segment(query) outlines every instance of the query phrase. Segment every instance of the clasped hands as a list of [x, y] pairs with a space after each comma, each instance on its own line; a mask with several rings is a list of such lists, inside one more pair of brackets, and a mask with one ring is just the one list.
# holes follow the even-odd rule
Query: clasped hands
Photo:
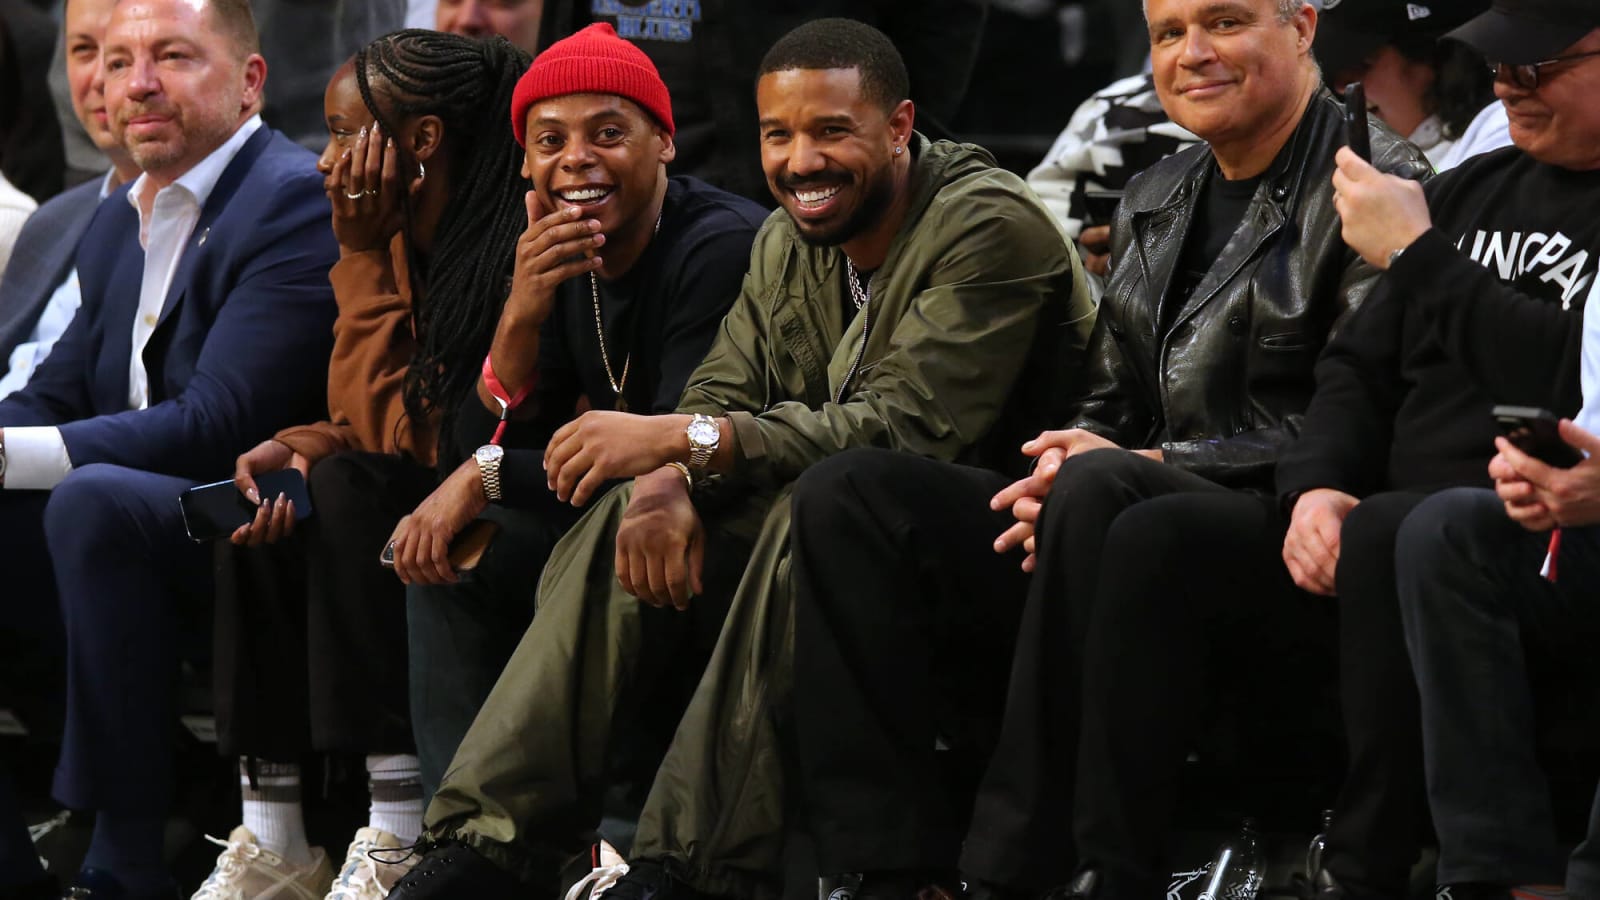
[[[1037, 564], [1035, 530], [1044, 499], [1049, 493], [1061, 465], [1072, 456], [1094, 449], [1123, 449], [1111, 441], [1081, 428], [1045, 432], [1022, 445], [1022, 453], [1036, 459], [1031, 474], [1006, 487], [991, 499], [990, 508], [995, 511], [1010, 509], [1016, 522], [994, 541], [994, 552], [1005, 554], [1020, 546], [1027, 553], [1020, 567], [1031, 574]], [[1131, 450], [1158, 462], [1163, 460], [1161, 450]]]

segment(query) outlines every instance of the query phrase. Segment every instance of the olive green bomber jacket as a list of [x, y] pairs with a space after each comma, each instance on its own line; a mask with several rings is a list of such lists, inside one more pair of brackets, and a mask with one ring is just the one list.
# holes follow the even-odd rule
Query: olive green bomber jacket
[[1023, 469], [1019, 443], [1064, 420], [1095, 314], [1076, 254], [1044, 206], [1018, 177], [997, 167], [987, 151], [975, 146], [929, 141], [917, 135], [908, 214], [883, 263], [872, 276], [868, 309], [846, 319], [846, 265], [840, 249], [807, 244], [780, 208], [758, 232], [744, 284], [707, 357], [688, 381], [678, 412], [730, 417], [735, 438], [735, 478], [773, 487], [790, 482], [812, 463], [852, 447], [881, 447], [1010, 471]]

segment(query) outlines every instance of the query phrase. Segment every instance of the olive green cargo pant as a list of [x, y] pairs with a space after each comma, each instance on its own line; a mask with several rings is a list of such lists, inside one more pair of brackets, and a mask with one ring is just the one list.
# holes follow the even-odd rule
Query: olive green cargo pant
[[[789, 491], [725, 501], [697, 501], [707, 531], [704, 592], [686, 613], [651, 608], [620, 589], [614, 570], [615, 536], [632, 490], [624, 485], [606, 494], [557, 546], [542, 576], [535, 618], [460, 746], [426, 814], [429, 836], [463, 840], [546, 895], [554, 896], [560, 868], [594, 831], [618, 744], [630, 741], [635, 719], [661, 713], [661, 690], [686, 677], [695, 688], [644, 806], [631, 858], [654, 858], [702, 891], [733, 897], [765, 898], [777, 895], [783, 819], [783, 779], [776, 725], [770, 712], [775, 693], [787, 691], [792, 628], [788, 555]], [[686, 630], [720, 634], [707, 667]]]

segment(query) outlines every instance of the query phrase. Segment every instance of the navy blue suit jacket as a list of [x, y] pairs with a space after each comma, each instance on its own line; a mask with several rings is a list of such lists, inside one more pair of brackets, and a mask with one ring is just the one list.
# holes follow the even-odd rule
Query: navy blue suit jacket
[[263, 125], [246, 143], [217, 182], [185, 247], [154, 332], [142, 355], [149, 382], [149, 408], [130, 411], [128, 401], [132, 327], [137, 312], [144, 261], [137, 214], [126, 198], [130, 185], [123, 186], [101, 205], [79, 245], [77, 263], [84, 302], [72, 324], [24, 389], [0, 402], [0, 427], [58, 425], [74, 468], [101, 462], [201, 480], [227, 478], [239, 453], [290, 424], [325, 417], [327, 371], [336, 307], [327, 273], [339, 256], [314, 155]]
[[49, 300], [71, 271], [78, 243], [98, 208], [103, 177], [98, 177], [59, 194], [38, 208], [27, 220], [17, 238], [11, 260], [0, 283], [0, 374], [15, 347], [30, 337]]

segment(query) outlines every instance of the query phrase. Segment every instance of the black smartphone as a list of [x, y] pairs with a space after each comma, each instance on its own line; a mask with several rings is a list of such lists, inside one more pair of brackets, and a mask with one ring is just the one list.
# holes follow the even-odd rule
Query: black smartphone
[[[200, 542], [225, 538], [238, 528], [254, 519], [257, 509], [238, 489], [232, 480], [192, 487], [181, 494], [179, 500], [187, 534], [193, 541]], [[256, 478], [257, 487], [264, 500], [274, 500], [281, 494], [294, 503], [296, 522], [312, 515], [313, 510], [304, 478], [297, 469], [290, 468], [261, 475]]]
[[1112, 224], [1115, 212], [1124, 195], [1124, 190], [1086, 190], [1084, 191], [1085, 227], [1103, 226]]
[[1346, 86], [1344, 94], [1344, 124], [1346, 143], [1363, 161], [1371, 162], [1371, 150], [1367, 101], [1363, 84], [1358, 81]]
[[1533, 457], [1558, 468], [1569, 468], [1585, 459], [1583, 454], [1565, 442], [1559, 435], [1559, 417], [1544, 409], [1524, 406], [1495, 405], [1492, 412], [1498, 426], [1514, 446]]

